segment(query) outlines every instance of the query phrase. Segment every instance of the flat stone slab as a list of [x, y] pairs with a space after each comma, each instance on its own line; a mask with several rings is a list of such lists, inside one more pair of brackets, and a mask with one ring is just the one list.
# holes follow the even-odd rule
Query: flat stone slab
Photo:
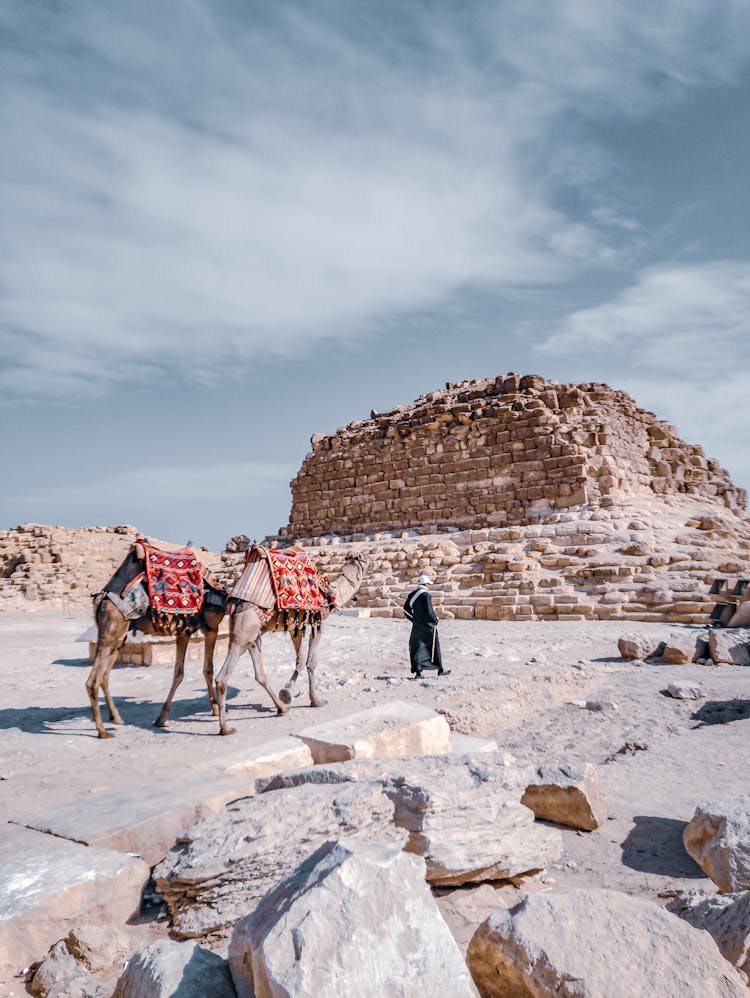
[[225, 773], [230, 776], [241, 777], [250, 783], [262, 778], [275, 775], [282, 772], [303, 768], [313, 765], [313, 758], [308, 746], [298, 738], [288, 736], [245, 748], [222, 758], [220, 762], [213, 760], [201, 767], [215, 772], [218, 764]]
[[498, 743], [493, 739], [489, 739], [453, 733], [451, 735], [451, 750], [453, 754], [463, 755], [487, 752], [496, 752], [498, 749]]
[[310, 748], [315, 764], [345, 761], [350, 759], [395, 756], [443, 755], [451, 753], [451, 735], [447, 720], [432, 710], [410, 702], [394, 701], [349, 715], [338, 720], [311, 727], [295, 734]]
[[142, 860], [111, 850], [91, 848], [10, 823], [0, 828], [0, 978], [10, 978], [34, 961], [42, 958], [52, 944], [64, 936], [77, 924], [83, 921], [114, 925], [123, 923], [139, 909], [142, 891], [149, 879], [150, 869]]
[[20, 815], [14, 823], [90, 846], [137, 854], [152, 867], [166, 855], [180, 834], [197, 820], [215, 813], [228, 802], [255, 793], [255, 781], [238, 775], [183, 774], [160, 776], [146, 782], [141, 782], [71, 800], [57, 806]]

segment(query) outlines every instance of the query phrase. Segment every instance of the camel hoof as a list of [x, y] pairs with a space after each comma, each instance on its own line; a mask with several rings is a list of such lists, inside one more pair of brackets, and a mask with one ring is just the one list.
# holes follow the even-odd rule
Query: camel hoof
[[219, 732], [221, 736], [230, 736], [236, 733], [236, 728], [221, 727]]
[[113, 733], [103, 729], [98, 732], [98, 738], [103, 739], [110, 739], [115, 737]]
[[287, 713], [289, 708], [288, 704], [283, 703], [285, 704], [277, 705], [277, 715], [283, 715]]
[[317, 699], [315, 700], [311, 700], [311, 707], [316, 708], [320, 708], [324, 707], [328, 705], [328, 701], [323, 699]]
[[282, 688], [279, 692], [278, 696], [280, 701], [284, 704], [290, 705], [292, 700], [292, 695], [290, 690], [286, 688]]
[[162, 728], [166, 727], [167, 723], [167, 718], [163, 718], [161, 715], [154, 720], [153, 725], [155, 727]]
[[110, 716], [110, 722], [116, 725], [124, 725], [124, 722], [120, 715]]

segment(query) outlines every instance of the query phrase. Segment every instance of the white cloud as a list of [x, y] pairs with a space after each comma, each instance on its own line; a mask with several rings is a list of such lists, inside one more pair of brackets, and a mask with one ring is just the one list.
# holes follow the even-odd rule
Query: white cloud
[[737, 483], [750, 488], [750, 441], [742, 423], [750, 387], [750, 262], [741, 259], [703, 262], [664, 264], [643, 270], [631, 285], [609, 302], [571, 313], [536, 348], [540, 356], [555, 356], [559, 367], [585, 369], [587, 376], [629, 391], [639, 404], [674, 423], [683, 437], [700, 445], [729, 469]]
[[618, 257], [609, 240], [633, 229], [615, 205], [593, 204], [568, 214], [554, 202], [561, 164], [575, 162], [579, 176], [598, 169], [595, 152], [566, 145], [555, 124], [564, 113], [596, 110], [606, 92], [620, 111], [663, 98], [657, 69], [676, 87], [732, 75], [741, 60], [739, 4], [665, 2], [654, 15], [611, 5], [565, 1], [544, 12], [520, 3], [477, 5], [463, 18], [449, 5], [411, 16], [395, 6], [370, 32], [347, 5], [322, 5], [316, 18], [305, 7], [251, 8], [245, 20], [220, 19], [211, 6], [194, 1], [172, 6], [77, 4], [49, 16], [15, 11], [20, 42], [9, 51], [0, 121], [7, 137], [0, 166], [4, 239], [1, 255], [0, 387], [7, 397], [81, 397], [168, 372], [186, 380], [228, 377], [269, 355], [296, 357], [324, 342], [365, 336], [389, 316], [437, 307], [465, 288], [513, 289], [564, 280], [586, 266], [611, 266]]

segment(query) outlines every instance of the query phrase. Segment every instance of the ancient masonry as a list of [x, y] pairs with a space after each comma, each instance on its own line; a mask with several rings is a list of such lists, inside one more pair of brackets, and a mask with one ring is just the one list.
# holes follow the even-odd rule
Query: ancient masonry
[[[629, 618], [705, 623], [716, 600], [707, 591], [715, 576], [750, 574], [750, 521], [745, 510], [746, 495], [700, 447], [682, 442], [674, 428], [639, 408], [628, 395], [602, 384], [564, 385], [534, 376], [508, 376], [447, 386], [408, 405], [354, 423], [331, 436], [313, 435], [311, 450], [292, 484], [293, 500], [290, 523], [278, 541], [301, 540], [333, 572], [350, 549], [366, 550], [374, 565], [358, 601], [376, 615], [391, 615], [420, 570], [435, 576], [435, 597], [444, 614], [483, 619]], [[237, 556], [226, 555], [228, 570]]]
[[[623, 619], [707, 623], [718, 598], [708, 591], [715, 579], [750, 579], [750, 520], [745, 509], [746, 496], [698, 446], [683, 443], [674, 428], [639, 408], [628, 395], [600, 384], [562, 385], [536, 376], [509, 376], [448, 386], [407, 405], [356, 423], [328, 437], [317, 435], [294, 483], [290, 522], [275, 542], [302, 541], [324, 570], [336, 575], [348, 553], [362, 550], [370, 556], [371, 570], [357, 597], [359, 607], [376, 616], [397, 615], [406, 593], [423, 570], [435, 577], [435, 602], [441, 615], [481, 619]], [[90, 592], [104, 585], [136, 536], [135, 527], [93, 528], [77, 531], [31, 524], [0, 532], [0, 607], [21, 609], [46, 603], [90, 607]], [[229, 584], [241, 570], [242, 544], [230, 543], [222, 557], [221, 576]], [[216, 568], [216, 556], [206, 555], [207, 563]]]

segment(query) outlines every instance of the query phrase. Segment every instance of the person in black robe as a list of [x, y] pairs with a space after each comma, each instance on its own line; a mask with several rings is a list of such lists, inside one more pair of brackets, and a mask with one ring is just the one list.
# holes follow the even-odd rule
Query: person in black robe
[[444, 675], [439, 639], [437, 631], [438, 619], [435, 613], [428, 588], [432, 581], [427, 575], [421, 575], [418, 580], [418, 587], [409, 594], [403, 608], [404, 613], [412, 622], [409, 644], [411, 671], [415, 678], [420, 678], [424, 669], [436, 669], [438, 676]]

